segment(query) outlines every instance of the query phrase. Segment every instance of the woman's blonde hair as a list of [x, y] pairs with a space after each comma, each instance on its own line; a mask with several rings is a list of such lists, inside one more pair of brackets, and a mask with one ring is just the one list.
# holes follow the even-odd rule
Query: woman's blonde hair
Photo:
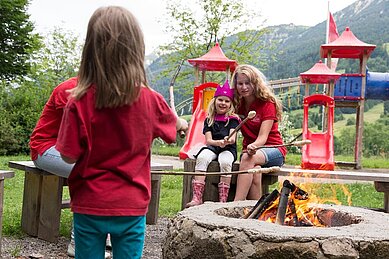
[[80, 68], [78, 74], [78, 85], [73, 89], [72, 94], [76, 99], [80, 99], [87, 91], [92, 84], [96, 84], [95, 105], [96, 108], [114, 108], [133, 103], [138, 97], [142, 86], [148, 87], [146, 75], [144, 67], [145, 47], [143, 35], [142, 31], [134, 15], [125, 8], [116, 6], [100, 7], [94, 12], [89, 21], [85, 43], [82, 53]]
[[[218, 98], [219, 97], [215, 97], [211, 99], [208, 105], [208, 110], [207, 108], [208, 116], [207, 114], [208, 122], [208, 126], [210, 127], [214, 124], [215, 120], [216, 110], [216, 98]], [[231, 100], [231, 105], [225, 115], [226, 116], [228, 117], [227, 123], [224, 125], [226, 126], [228, 125], [230, 116], [236, 116], [238, 119], [238, 117], [235, 113], [235, 108], [233, 102], [233, 100]]]
[[266, 79], [266, 78], [258, 69], [253, 66], [243, 64], [245, 65], [240, 65], [236, 68], [232, 77], [232, 84], [235, 90], [235, 103], [238, 107], [240, 105], [241, 99], [237, 91], [237, 82], [236, 82], [238, 74], [243, 74], [247, 76], [254, 89], [255, 97], [261, 100], [266, 101], [270, 101], [276, 104], [276, 115], [279, 121], [281, 120], [282, 110], [282, 104], [280, 100], [276, 97], [273, 90]]

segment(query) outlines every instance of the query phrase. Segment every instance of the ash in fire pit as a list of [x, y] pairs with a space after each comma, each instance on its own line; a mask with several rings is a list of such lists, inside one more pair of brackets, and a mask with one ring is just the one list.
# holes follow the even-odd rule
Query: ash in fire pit
[[314, 204], [320, 209], [318, 215], [331, 214], [331, 217], [326, 216], [322, 218], [331, 218], [331, 222], [325, 222], [329, 227], [293, 227], [271, 223], [254, 219], [242, 219], [245, 209], [251, 210], [257, 201], [239, 201], [241, 202], [219, 203], [207, 202], [202, 205], [181, 211], [171, 222], [163, 246], [163, 258], [269, 258], [349, 258], [388, 258], [389, 252], [389, 214], [373, 211], [367, 209], [336, 205]]

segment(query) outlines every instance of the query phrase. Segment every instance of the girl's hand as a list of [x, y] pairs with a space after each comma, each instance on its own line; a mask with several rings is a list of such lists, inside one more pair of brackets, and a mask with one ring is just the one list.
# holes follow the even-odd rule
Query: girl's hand
[[219, 146], [219, 147], [224, 148], [226, 146], [226, 142], [223, 138], [223, 140], [218, 140], [217, 142]]
[[234, 140], [230, 138], [231, 139], [227, 139], [228, 137], [227, 135], [224, 139], [225, 146], [232, 144], [235, 142]]
[[247, 148], [247, 152], [249, 155], [253, 155], [255, 154], [257, 150], [257, 146], [256, 146], [252, 143], [248, 145]]

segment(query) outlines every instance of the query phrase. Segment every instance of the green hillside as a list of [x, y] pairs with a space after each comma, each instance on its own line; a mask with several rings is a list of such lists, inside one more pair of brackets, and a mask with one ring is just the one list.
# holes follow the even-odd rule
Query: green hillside
[[[371, 108], [367, 111], [364, 114], [364, 121], [368, 123], [373, 123], [377, 121], [380, 117], [380, 116], [383, 112], [384, 108], [384, 103], [380, 103]], [[355, 130], [355, 123], [352, 125], [346, 125], [349, 118], [356, 118], [356, 114], [343, 114], [344, 118], [343, 120], [338, 121], [334, 123], [334, 134], [337, 138], [338, 137], [343, 129], [346, 129]], [[295, 110], [288, 113], [290, 117], [298, 116], [302, 116], [303, 114], [303, 110], [301, 109], [299, 110]], [[302, 130], [301, 126], [300, 128], [295, 127], [295, 128], [291, 130], [292, 135], [296, 135], [300, 133]], [[317, 108], [312, 108], [308, 111], [310, 112], [318, 112], [319, 108], [315, 107]], [[313, 131], [315, 131], [318, 129], [316, 128], [309, 128]]]
[[[381, 103], [376, 105], [364, 113], [364, 122], [371, 123], [373, 123], [377, 121], [380, 117], [380, 116], [383, 112], [384, 108], [384, 105], [385, 104]], [[342, 130], [345, 129], [355, 130], [355, 124], [346, 126], [347, 120], [347, 119], [352, 118], [356, 118], [356, 114], [344, 114], [345, 119], [334, 123], [334, 134], [335, 136], [339, 136]]]

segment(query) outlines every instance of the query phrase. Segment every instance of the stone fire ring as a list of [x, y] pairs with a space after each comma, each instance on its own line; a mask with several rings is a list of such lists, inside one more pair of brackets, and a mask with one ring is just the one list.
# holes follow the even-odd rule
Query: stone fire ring
[[163, 258], [265, 258], [272, 258], [276, 259], [283, 258], [369, 258], [389, 258], [389, 214], [356, 207], [316, 204], [320, 208], [332, 210], [342, 215], [349, 215], [359, 223], [333, 227], [297, 227], [283, 226], [252, 219], [239, 219], [238, 211], [243, 211], [243, 207], [253, 207], [256, 201], [240, 201], [242, 202], [219, 203], [207, 202], [202, 205], [183, 210], [174, 217], [169, 225], [166, 238], [163, 244]]

